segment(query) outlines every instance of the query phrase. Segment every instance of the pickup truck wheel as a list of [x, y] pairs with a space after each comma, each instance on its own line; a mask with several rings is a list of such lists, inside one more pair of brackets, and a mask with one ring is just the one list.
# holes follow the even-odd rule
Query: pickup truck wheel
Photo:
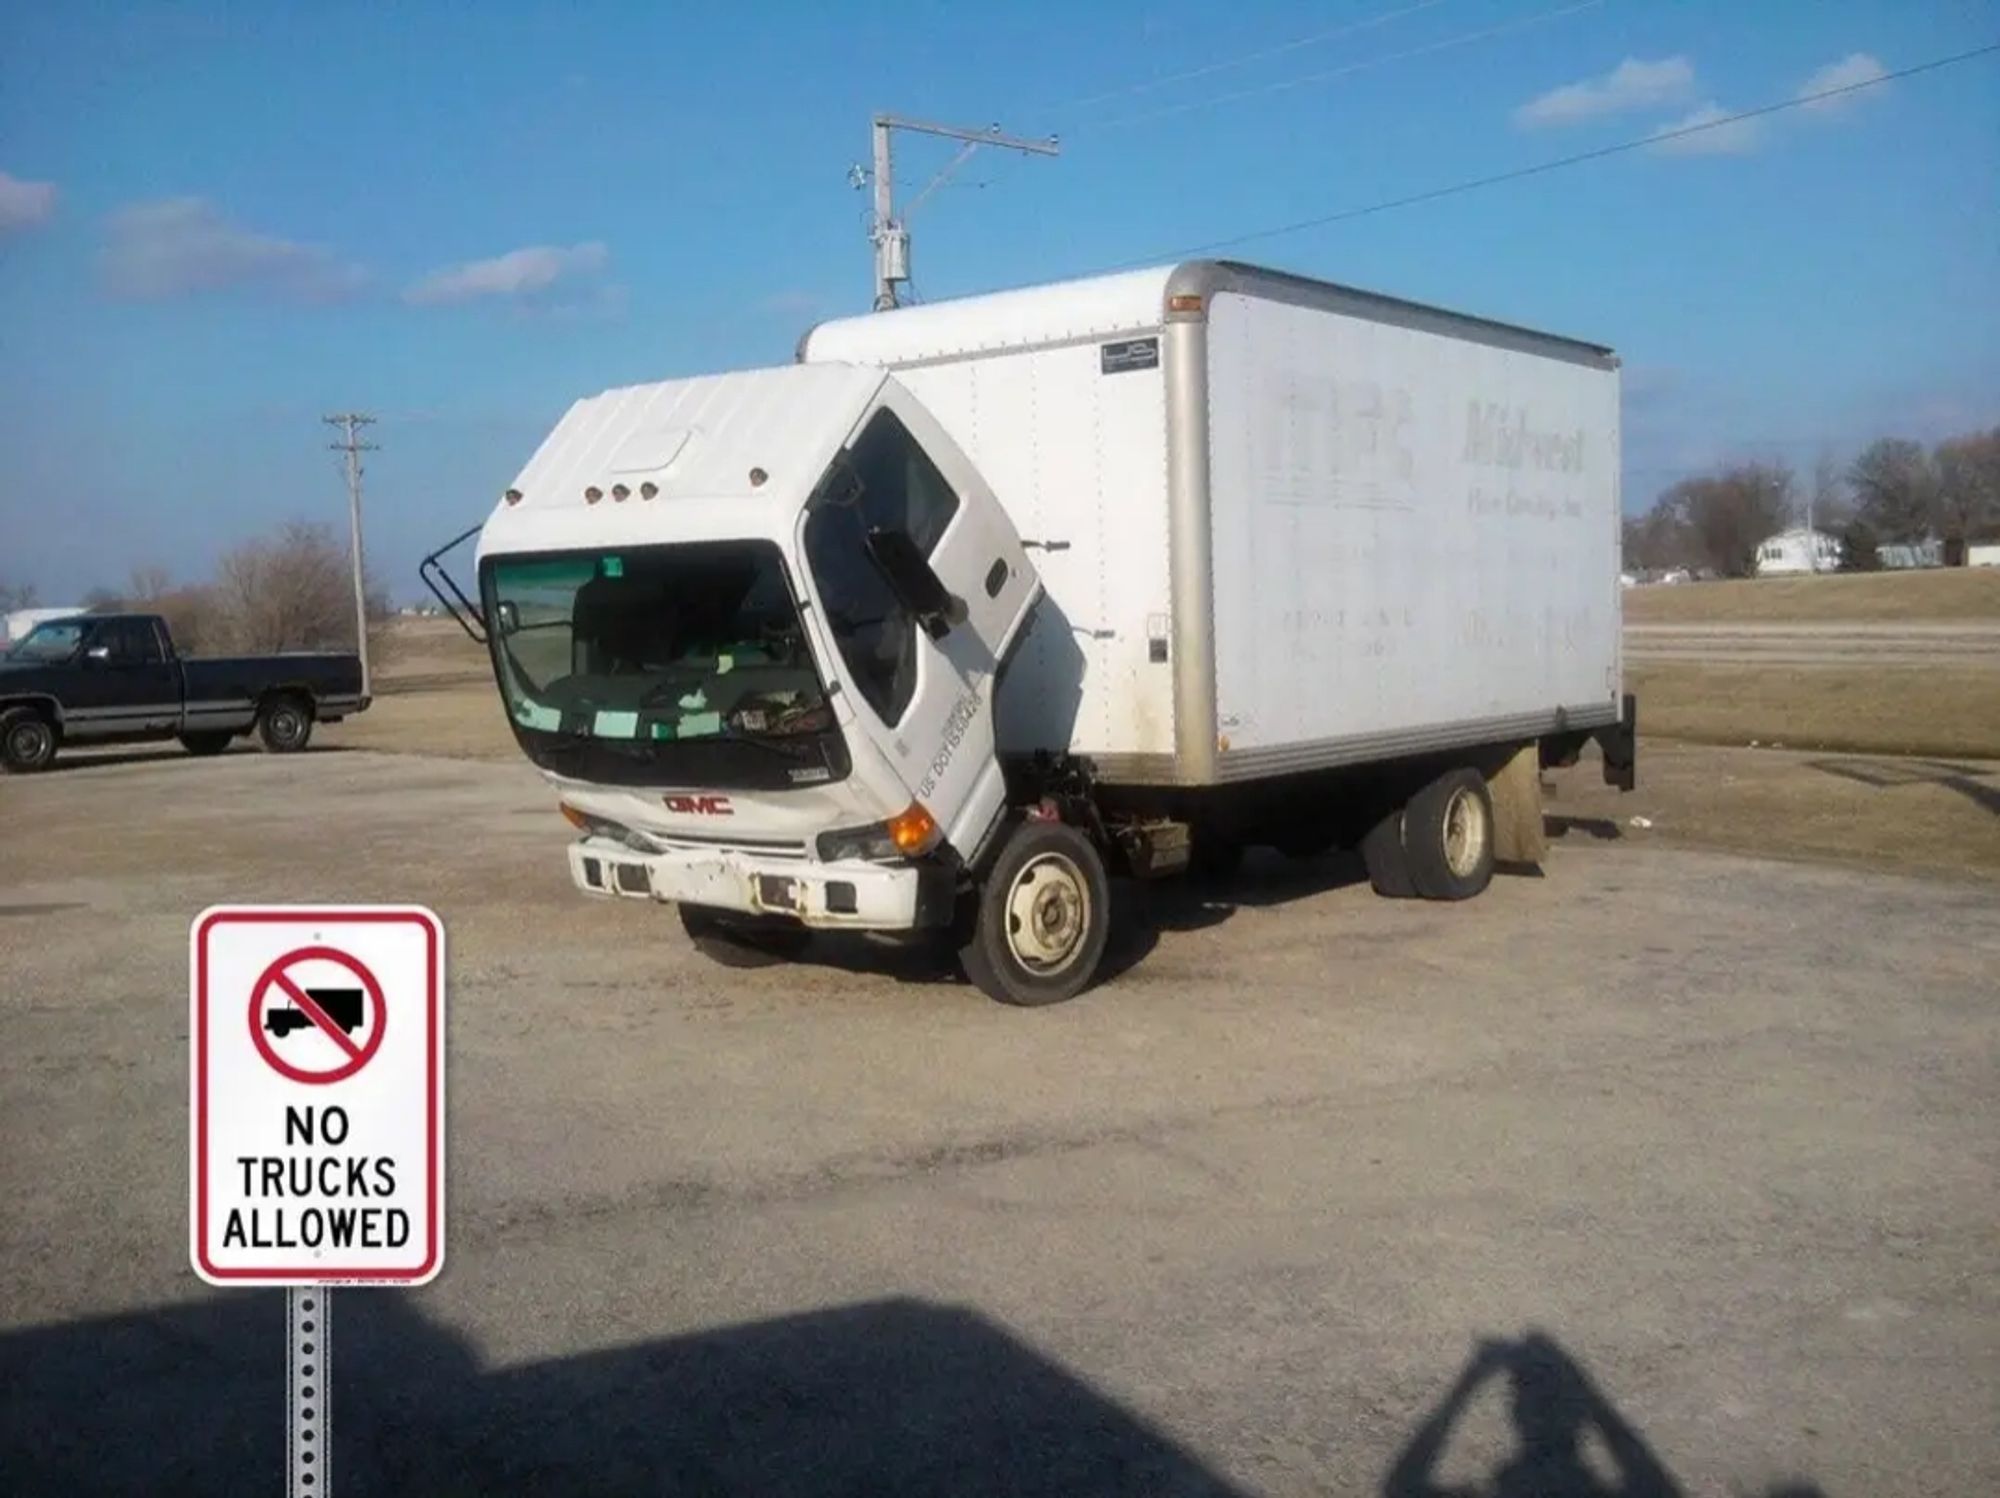
[[1014, 830], [979, 889], [973, 929], [959, 956], [968, 978], [991, 998], [1015, 1006], [1038, 1006], [1062, 1002], [1081, 992], [1093, 979], [1106, 945], [1110, 912], [1108, 883], [1101, 858], [1088, 838], [1075, 829], [1055, 822], [1026, 822]]
[[49, 721], [31, 708], [16, 708], [0, 713], [0, 768], [10, 773], [30, 773], [42, 770], [54, 759], [58, 745], [57, 731]]
[[792, 961], [803, 955], [810, 941], [811, 932], [801, 924], [781, 919], [733, 918], [705, 907], [681, 904], [676, 907], [685, 932], [699, 953], [721, 966], [738, 969], [762, 968]]
[[1403, 842], [1416, 892], [1427, 899], [1464, 900], [1481, 893], [1491, 881], [1495, 856], [1494, 818], [1490, 796], [1483, 775], [1471, 768], [1459, 768], [1442, 775], [1419, 791], [1409, 802], [1403, 821]]
[[227, 749], [234, 735], [225, 731], [187, 732], [179, 736], [179, 741], [189, 755], [210, 756], [222, 753]]
[[311, 737], [313, 720], [309, 707], [297, 696], [285, 695], [270, 699], [262, 706], [257, 723], [259, 735], [266, 750], [273, 753], [292, 753], [305, 749]]

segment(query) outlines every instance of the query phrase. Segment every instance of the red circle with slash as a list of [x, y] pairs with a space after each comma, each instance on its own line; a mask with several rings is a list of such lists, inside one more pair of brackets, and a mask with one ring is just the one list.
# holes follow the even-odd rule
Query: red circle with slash
[[[386, 1005], [381, 985], [370, 970], [356, 958], [335, 948], [314, 946], [297, 949], [276, 959], [264, 970], [252, 988], [248, 1013], [251, 1035], [257, 1050], [272, 1068], [289, 1079], [306, 1084], [330, 1084], [357, 1074], [378, 1051], [386, 1030]], [[320, 1071], [294, 1065], [277, 1055], [260, 1021], [266, 999], [275, 986], [298, 1010], [346, 1056], [347, 1060], [330, 1070]], [[354, 1044], [337, 1022], [287, 970], [311, 960], [332, 962], [356, 977], [373, 1008], [369, 1035], [361, 1045]]]

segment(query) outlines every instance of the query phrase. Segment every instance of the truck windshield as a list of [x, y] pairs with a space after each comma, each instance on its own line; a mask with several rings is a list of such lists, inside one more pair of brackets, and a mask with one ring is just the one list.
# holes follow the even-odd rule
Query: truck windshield
[[76, 654], [86, 629], [82, 621], [65, 621], [40, 625], [12, 647], [6, 657], [12, 661], [38, 663], [58, 663], [67, 661]]
[[744, 540], [488, 559], [481, 577], [496, 669], [517, 736], [537, 764], [584, 779], [741, 787], [779, 786], [842, 778], [848, 765], [776, 545]]

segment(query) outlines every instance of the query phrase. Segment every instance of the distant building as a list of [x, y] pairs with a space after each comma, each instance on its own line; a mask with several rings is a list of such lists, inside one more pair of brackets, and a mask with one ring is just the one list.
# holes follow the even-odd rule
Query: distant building
[[2000, 543], [1973, 543], [1967, 547], [1965, 565], [1972, 567], [2000, 567]]
[[1885, 570], [1913, 570], [1941, 567], [1943, 563], [1943, 543], [1935, 538], [1921, 542], [1883, 544], [1877, 548], [1879, 565]]
[[1758, 577], [1839, 571], [1843, 549], [1838, 537], [1815, 529], [1794, 528], [1768, 538], [1757, 547], [1756, 568]]
[[13, 611], [0, 616], [0, 646], [4, 646], [24, 638], [39, 623], [86, 613], [87, 609], [80, 605], [66, 608], [30, 608]]

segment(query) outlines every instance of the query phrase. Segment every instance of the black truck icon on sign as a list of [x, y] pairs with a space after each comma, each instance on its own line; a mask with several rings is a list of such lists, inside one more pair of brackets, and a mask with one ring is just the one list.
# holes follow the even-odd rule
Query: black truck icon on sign
[[[358, 988], [310, 988], [305, 992], [345, 1034], [351, 1035], [362, 1023], [364, 1016], [364, 991]], [[310, 1027], [313, 1022], [296, 1007], [273, 1008], [266, 1016], [265, 1027], [275, 1038], [282, 1038], [292, 1032]]]

